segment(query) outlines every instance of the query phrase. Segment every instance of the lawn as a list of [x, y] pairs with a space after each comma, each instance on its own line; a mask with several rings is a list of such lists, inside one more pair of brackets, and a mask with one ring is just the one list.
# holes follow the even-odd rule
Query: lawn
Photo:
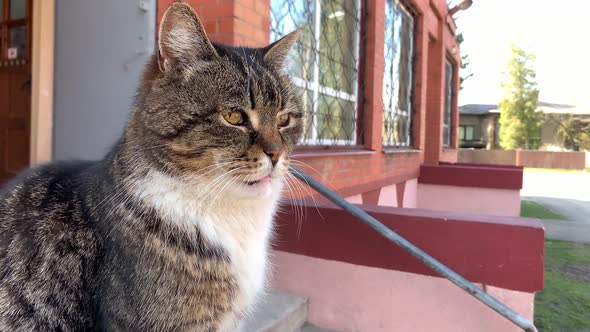
[[556, 213], [544, 206], [535, 202], [523, 200], [521, 202], [521, 217], [527, 217], [543, 219], [567, 220], [563, 215]]
[[536, 295], [535, 304], [535, 315], [534, 320], [539, 331], [545, 332], [590, 331], [590, 245], [586, 245], [553, 240], [545, 240], [545, 289]]
[[[573, 332], [590, 331], [590, 245], [554, 240], [545, 240], [545, 285], [544, 290], [535, 296], [535, 311], [534, 322], [540, 332]], [[521, 216], [543, 219], [554, 219], [565, 220], [564, 217], [535, 202], [521, 201]]]

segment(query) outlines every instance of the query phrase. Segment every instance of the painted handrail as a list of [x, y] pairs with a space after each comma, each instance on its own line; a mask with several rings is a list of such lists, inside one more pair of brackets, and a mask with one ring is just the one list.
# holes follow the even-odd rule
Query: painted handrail
[[387, 227], [379, 221], [368, 214], [361, 209], [345, 200], [345, 199], [296, 167], [291, 166], [290, 171], [294, 176], [340, 207], [345, 210], [395, 244], [453, 283], [484, 304], [527, 332], [537, 332], [536, 328], [532, 322], [523, 317], [500, 301], [486, 293], [469, 281], [417, 247], [398, 234]]

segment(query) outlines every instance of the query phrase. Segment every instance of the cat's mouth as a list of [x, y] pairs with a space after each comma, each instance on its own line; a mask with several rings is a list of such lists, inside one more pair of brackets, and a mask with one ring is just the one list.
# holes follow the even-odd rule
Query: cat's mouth
[[271, 176], [270, 175], [266, 175], [266, 176], [258, 180], [252, 181], [247, 181], [244, 183], [250, 186], [259, 185], [264, 185], [269, 184], [271, 180]]

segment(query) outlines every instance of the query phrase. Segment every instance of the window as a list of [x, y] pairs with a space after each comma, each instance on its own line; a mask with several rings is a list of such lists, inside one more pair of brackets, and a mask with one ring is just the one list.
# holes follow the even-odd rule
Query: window
[[383, 121], [383, 145], [393, 147], [411, 147], [412, 97], [413, 79], [414, 25], [413, 18], [403, 5], [396, 0], [386, 0], [385, 42], [385, 68], [383, 86], [383, 102], [384, 106]]
[[271, 0], [271, 40], [276, 40], [297, 28], [303, 30], [290, 56], [289, 71], [293, 76], [293, 82], [298, 88], [306, 114], [306, 122], [302, 145], [356, 145], [357, 133], [358, 69], [359, 50], [360, 16], [359, 1], [343, 0]]
[[445, 69], [445, 95], [444, 114], [443, 137], [443, 147], [450, 147], [452, 140], [452, 135], [453, 119], [452, 115], [453, 104], [454, 100], [453, 99], [455, 91], [454, 84], [454, 65], [450, 62], [446, 60]]
[[473, 141], [474, 137], [474, 126], [459, 126], [459, 139], [462, 141]]
[[8, 1], [4, 0], [0, 0], [0, 60], [10, 60], [8, 61], [0, 61], [0, 66], [12, 66], [25, 64], [25, 60], [29, 58], [28, 54], [29, 52], [27, 45], [28, 31], [30, 27], [30, 17], [28, 17], [28, 6], [29, 0], [14, 0]]

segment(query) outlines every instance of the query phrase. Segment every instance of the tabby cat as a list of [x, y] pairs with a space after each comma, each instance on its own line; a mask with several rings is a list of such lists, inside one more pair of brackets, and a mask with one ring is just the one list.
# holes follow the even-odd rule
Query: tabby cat
[[126, 129], [118, 142], [102, 161], [55, 163], [27, 170], [0, 190], [0, 331], [237, 331], [244, 316], [248, 314], [264, 289], [271, 224], [289, 162], [289, 155], [302, 133], [302, 110], [289, 79], [283, 72], [284, 62], [298, 35], [297, 31], [264, 48], [237, 48], [211, 43], [196, 13], [187, 4], [175, 3], [166, 11], [161, 23], [158, 50], [146, 67]]

